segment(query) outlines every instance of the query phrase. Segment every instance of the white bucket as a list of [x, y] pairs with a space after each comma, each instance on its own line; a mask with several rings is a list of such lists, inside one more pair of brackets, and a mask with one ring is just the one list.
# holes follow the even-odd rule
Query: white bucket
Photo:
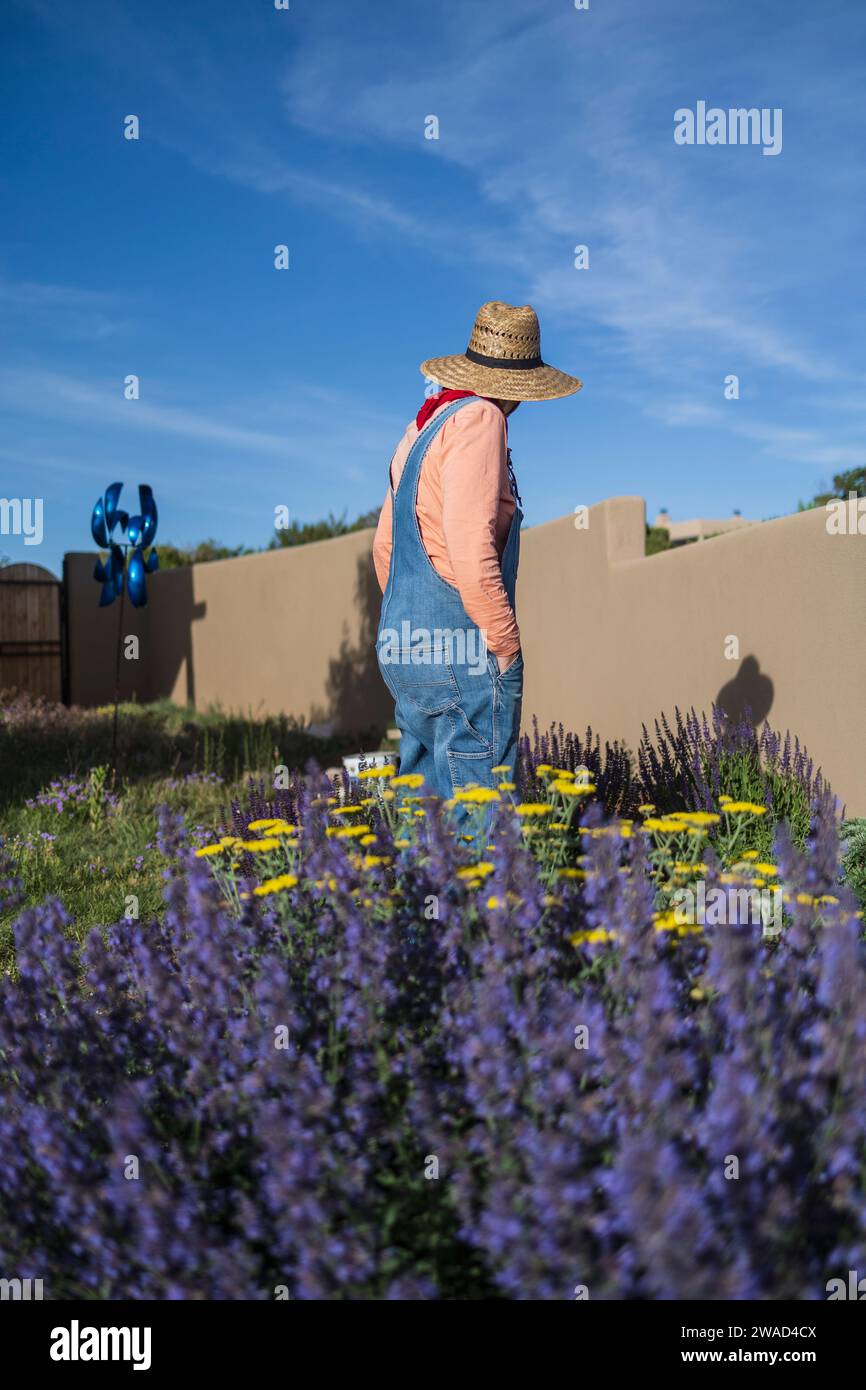
[[395, 769], [399, 769], [400, 758], [398, 754], [386, 750], [366, 753], [344, 756], [342, 760], [343, 767], [350, 779], [357, 780], [359, 772], [368, 769], [394, 765]]

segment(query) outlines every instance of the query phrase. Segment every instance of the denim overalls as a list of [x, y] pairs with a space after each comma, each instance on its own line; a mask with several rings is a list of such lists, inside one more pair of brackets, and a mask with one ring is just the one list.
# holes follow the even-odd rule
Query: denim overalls
[[[451, 415], [472, 402], [469, 397], [442, 406], [419, 434], [408, 455], [396, 491], [391, 487], [392, 521], [392, 549], [377, 638], [377, 653], [381, 674], [396, 702], [396, 721], [401, 732], [400, 773], [421, 773], [426, 781], [423, 791], [447, 798], [469, 783], [493, 787], [509, 775], [491, 770], [506, 763], [514, 770], [520, 725], [523, 681], [522, 655], [501, 675], [495, 657], [487, 653], [485, 637], [467, 614], [457, 589], [438, 575], [423, 546], [416, 514], [416, 499], [421, 466], [429, 444]], [[515, 498], [515, 509], [501, 562], [502, 580], [510, 602], [514, 608], [522, 513]]]

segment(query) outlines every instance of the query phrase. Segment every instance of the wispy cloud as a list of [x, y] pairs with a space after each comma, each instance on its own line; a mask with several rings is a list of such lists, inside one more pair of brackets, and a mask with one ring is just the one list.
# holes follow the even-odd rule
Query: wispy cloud
[[657, 401], [648, 405], [646, 410], [671, 428], [691, 428], [724, 430], [760, 445], [765, 455], [825, 468], [846, 469], [866, 465], [866, 444], [855, 439], [848, 442], [828, 443], [817, 429], [801, 428], [756, 419], [744, 414], [741, 402], [730, 402], [724, 407], [710, 407], [703, 403], [685, 399]]
[[[657, 6], [650, 24], [639, 0], [626, 0], [614, 10], [542, 12], [528, 21], [525, 5], [504, 4], [486, 30], [461, 39], [460, 18], [451, 11], [439, 16], [421, 65], [413, 61], [409, 38], [394, 38], [387, 72], [358, 59], [352, 44], [317, 24], [290, 64], [283, 89], [291, 120], [329, 140], [410, 149], [458, 165], [475, 178], [480, 198], [460, 237], [462, 254], [495, 264], [505, 249], [509, 265], [520, 265], [527, 295], [551, 323], [608, 335], [601, 352], [628, 362], [645, 379], [695, 378], [692, 423], [702, 415], [699, 393], [708, 373], [764, 374], [770, 395], [791, 395], [791, 381], [808, 382], [849, 390], [859, 377], [817, 318], [805, 322], [792, 308], [804, 260], [786, 240], [779, 248], [777, 227], [786, 207], [808, 207], [814, 169], [824, 189], [832, 178], [824, 148], [815, 148], [814, 110], [855, 121], [850, 89], [838, 81], [810, 16], [798, 21], [816, 56], [812, 71], [792, 83], [790, 56], [780, 56], [779, 75], [799, 98], [785, 113], [799, 119], [800, 151], [788, 149], [774, 174], [749, 162], [750, 149], [702, 165], [672, 143], [673, 91], [683, 91], [683, 51], [671, 52], [673, 14]], [[782, 429], [770, 419], [745, 424], [730, 412], [704, 412], [706, 422], [808, 463], [843, 466], [862, 457], [858, 445], [839, 437], [831, 406], [820, 431]], [[856, 254], [862, 217], [856, 213], [848, 230], [836, 223], [821, 240], [829, 254], [807, 258], [810, 275], [833, 279], [836, 257]], [[703, 56], [714, 49], [706, 33], [701, 67], [685, 88], [729, 80]], [[773, 56], [768, 73], [751, 63], [755, 102], [774, 85]], [[430, 112], [440, 117], [440, 140], [422, 148], [422, 124]], [[573, 269], [573, 246], [590, 246], [590, 270]], [[717, 21], [704, 14], [722, 52], [731, 37]], [[375, 25], [366, 42], [382, 43]]]
[[325, 456], [342, 446], [360, 450], [384, 445], [396, 429], [395, 417], [371, 410], [348, 395], [300, 383], [292, 393], [283, 386], [275, 395], [248, 404], [248, 413], [255, 418], [269, 415], [275, 428], [267, 430], [249, 428], [223, 416], [212, 400], [200, 411], [152, 400], [125, 401], [119, 384], [111, 386], [59, 372], [26, 370], [0, 367], [0, 401], [8, 413], [85, 422], [90, 428], [113, 427], [125, 432], [147, 431], [174, 436], [231, 451], [271, 455], [290, 462], [309, 464], [311, 435]]
[[9, 335], [23, 325], [49, 330], [54, 337], [66, 337], [77, 340], [100, 341], [127, 330], [132, 326], [129, 299], [112, 293], [65, 285], [24, 281], [0, 280], [0, 310], [3, 316], [5, 333]]

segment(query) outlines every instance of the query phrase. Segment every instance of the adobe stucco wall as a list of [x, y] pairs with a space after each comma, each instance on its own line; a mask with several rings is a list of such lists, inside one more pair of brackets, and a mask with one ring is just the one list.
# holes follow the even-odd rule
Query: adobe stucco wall
[[[746, 700], [775, 727], [799, 735], [853, 814], [866, 814], [866, 537], [827, 535], [823, 509], [793, 515], [648, 558], [644, 557], [644, 502], [635, 496], [608, 500], [590, 509], [587, 528], [578, 530], [571, 516], [524, 531], [517, 602], [526, 662], [525, 720], [555, 721], [637, 745], [642, 723], [675, 706], [708, 710], [714, 700], [734, 709]], [[123, 693], [263, 712], [278, 710], [355, 731], [390, 721], [392, 709], [372, 652], [380, 596], [370, 560], [371, 531], [330, 541], [157, 574], [149, 579], [150, 605], [124, 621], [124, 631], [140, 634], [141, 659], [123, 663]], [[92, 553], [67, 556], [71, 699], [78, 704], [106, 703], [113, 697], [113, 640], [119, 609], [97, 610]]]

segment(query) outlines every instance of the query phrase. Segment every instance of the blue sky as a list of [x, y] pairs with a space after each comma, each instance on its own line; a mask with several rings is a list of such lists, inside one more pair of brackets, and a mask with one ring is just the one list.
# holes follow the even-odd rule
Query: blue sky
[[[109, 481], [152, 484], [160, 510], [159, 540], [265, 544], [278, 504], [302, 521], [379, 505], [394, 444], [423, 397], [422, 358], [463, 350], [477, 306], [487, 298], [534, 304], [542, 319], [544, 358], [585, 381], [578, 397], [519, 410], [510, 436], [529, 525], [613, 495], [635, 492], [678, 517], [785, 514], [839, 470], [864, 463], [864, 165], [866, 161], [866, 6], [859, 1], [594, 1], [582, 12], [569, 0], [294, 0], [281, 12], [268, 0], [92, 1], [73, 7], [46, 0], [5, 0], [1, 19], [3, 159], [0, 168], [0, 496], [44, 498], [44, 543], [0, 534], [0, 553], [58, 570], [64, 550], [89, 549], [89, 510]], [[773, 158], [756, 146], [680, 146], [673, 141], [674, 111], [697, 104], [782, 108], [783, 149]], [[141, 400], [123, 400], [123, 377], [140, 375]], [[290, 246], [290, 270], [273, 269], [275, 244]], [[574, 270], [574, 245], [589, 245], [590, 269]], [[140, 140], [123, 139], [123, 118], [140, 117]], [[739, 375], [740, 400], [724, 399], [724, 377]], [[426, 116], [439, 118], [439, 140], [424, 139]]]

